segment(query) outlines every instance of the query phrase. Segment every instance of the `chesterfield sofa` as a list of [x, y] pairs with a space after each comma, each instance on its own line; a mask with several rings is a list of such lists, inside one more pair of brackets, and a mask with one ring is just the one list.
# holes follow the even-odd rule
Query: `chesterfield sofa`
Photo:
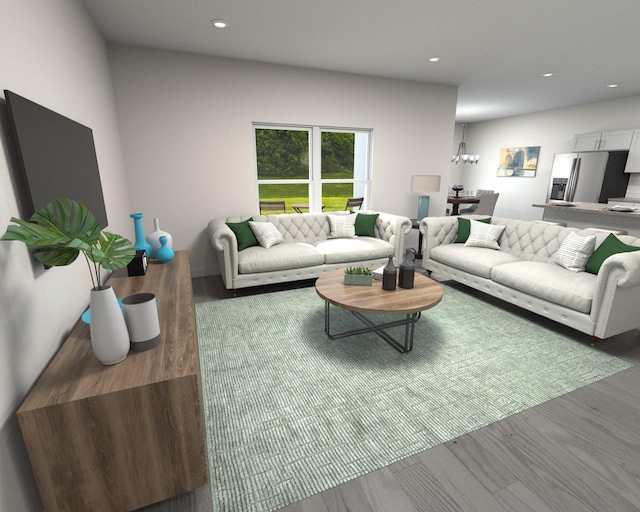
[[[232, 290], [247, 287], [309, 279], [317, 277], [329, 270], [351, 266], [380, 266], [387, 262], [391, 255], [397, 264], [404, 257], [405, 238], [412, 228], [410, 218], [381, 212], [359, 211], [355, 213], [337, 212], [256, 215], [213, 220], [208, 223], [208, 234], [216, 255], [221, 276], [226, 288]], [[251, 240], [247, 246], [245, 238], [248, 222], [253, 222], [252, 230], [264, 230], [266, 240]]]
[[640, 327], [640, 238], [604, 232], [600, 229], [583, 229], [512, 219], [471, 215], [465, 222], [465, 217], [429, 217], [422, 220], [419, 228], [424, 238], [423, 267], [430, 273], [441, 275], [580, 331], [589, 334], [592, 346], [597, 340]]

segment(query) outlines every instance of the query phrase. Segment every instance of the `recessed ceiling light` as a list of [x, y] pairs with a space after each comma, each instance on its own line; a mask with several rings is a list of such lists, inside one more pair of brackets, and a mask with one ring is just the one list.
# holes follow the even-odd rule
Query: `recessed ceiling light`
[[438, 62], [441, 58], [437, 56], [434, 56], [428, 59], [430, 60], [428, 61], [433, 62]]
[[612, 84], [607, 84], [606, 88], [607, 87], [610, 88], [615, 88], [619, 86], [621, 84], [617, 83], [610, 83]]
[[554, 73], [552, 72], [546, 72], [548, 73], [543, 73], [542, 76], [545, 77], [550, 77], [554, 75]]
[[213, 19], [215, 20], [211, 20], [211, 25], [212, 23], [214, 27], [219, 28], [224, 28], [228, 27], [229, 23], [225, 21], [220, 19]]

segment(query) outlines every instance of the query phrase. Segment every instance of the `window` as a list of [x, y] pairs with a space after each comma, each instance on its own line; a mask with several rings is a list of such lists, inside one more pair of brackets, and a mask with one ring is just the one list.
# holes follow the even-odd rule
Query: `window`
[[370, 183], [370, 148], [371, 132], [367, 130], [356, 130], [315, 127], [299, 127], [255, 125], [256, 164], [259, 201], [285, 201], [286, 212], [343, 210], [349, 197], [364, 197], [366, 204]]

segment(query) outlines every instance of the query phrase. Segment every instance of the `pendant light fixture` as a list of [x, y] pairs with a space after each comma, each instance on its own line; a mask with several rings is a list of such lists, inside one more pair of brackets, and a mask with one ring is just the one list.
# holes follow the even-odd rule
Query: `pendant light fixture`
[[461, 141], [459, 144], [457, 154], [452, 155], [451, 162], [455, 162], [457, 165], [460, 160], [464, 163], [468, 163], [472, 164], [474, 163], [478, 163], [479, 159], [479, 154], [472, 155], [467, 153], [466, 148], [465, 138], [466, 128], [466, 124], [462, 124], [463, 131]]

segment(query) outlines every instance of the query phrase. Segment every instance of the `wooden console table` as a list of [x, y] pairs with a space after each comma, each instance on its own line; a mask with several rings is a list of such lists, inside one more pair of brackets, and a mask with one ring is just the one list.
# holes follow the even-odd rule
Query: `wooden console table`
[[146, 352], [130, 352], [125, 360], [113, 366], [103, 366], [93, 355], [89, 337], [89, 327], [80, 320], [17, 412], [18, 418], [42, 500], [46, 511], [130, 511], [205, 485], [208, 481], [199, 363], [189, 259], [187, 251], [177, 251], [175, 259], [168, 264], [150, 263], [145, 276], [128, 277], [125, 269], [114, 272], [108, 281], [119, 298], [144, 291], [154, 293], [158, 299], [162, 344]]

